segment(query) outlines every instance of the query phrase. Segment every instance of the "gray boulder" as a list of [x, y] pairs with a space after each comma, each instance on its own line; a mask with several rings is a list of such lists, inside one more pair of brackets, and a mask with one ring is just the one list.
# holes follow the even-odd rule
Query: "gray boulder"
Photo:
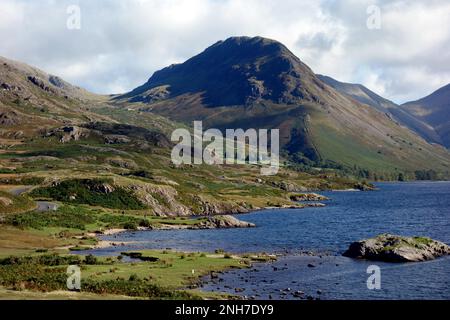
[[352, 243], [347, 251], [342, 254], [346, 257], [392, 262], [414, 262], [431, 260], [443, 256], [450, 254], [450, 247], [444, 243], [424, 237], [405, 237], [388, 234], [383, 234], [376, 237]]

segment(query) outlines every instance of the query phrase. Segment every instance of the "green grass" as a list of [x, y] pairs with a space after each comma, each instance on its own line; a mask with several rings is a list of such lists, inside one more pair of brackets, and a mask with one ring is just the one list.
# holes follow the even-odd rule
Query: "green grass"
[[62, 206], [55, 211], [41, 212], [32, 212], [13, 215], [8, 216], [5, 222], [13, 226], [21, 228], [26, 228], [41, 229], [54, 227], [75, 229], [82, 230], [86, 230], [86, 225], [96, 223], [96, 212], [89, 209], [77, 206], [78, 207], [66, 206]]
[[14, 178], [0, 178], [0, 184], [9, 185], [39, 185], [43, 183], [44, 179], [40, 177], [18, 177]]
[[36, 206], [36, 204], [25, 196], [14, 196], [4, 191], [0, 191], [0, 215], [6, 215], [33, 210]]
[[[17, 290], [23, 290], [23, 289], [46, 292], [67, 289], [67, 276], [66, 271], [68, 265], [79, 265], [83, 268], [94, 263], [98, 263], [97, 259], [93, 260], [88, 256], [83, 259], [76, 256], [45, 255], [41, 256], [15, 258], [13, 257], [0, 260], [0, 285], [5, 286]], [[82, 278], [81, 289], [84, 292], [99, 294], [111, 294], [159, 299], [187, 299], [193, 297], [185, 292], [179, 292], [175, 290], [168, 290], [153, 283], [148, 279], [144, 279], [130, 276], [126, 278], [109, 279]]]
[[[203, 222], [206, 218], [168, 217], [160, 217], [152, 216], [144, 217], [141, 215], [132, 215], [109, 212], [106, 212], [100, 209], [94, 209], [83, 206], [61, 205], [57, 210], [45, 212], [29, 212], [7, 215], [4, 220], [4, 225], [8, 225], [23, 231], [30, 230], [35, 230], [40, 232], [44, 236], [55, 236], [65, 238], [85, 233], [108, 229], [124, 229], [135, 230], [139, 227], [157, 227], [163, 225], [175, 225], [194, 226]], [[78, 245], [72, 248], [72, 250], [84, 250], [96, 242], [88, 240], [91, 238], [79, 241]]]
[[[59, 291], [43, 292], [26, 290], [21, 288], [20, 291], [14, 290], [0, 286], [0, 300], [131, 300], [140, 299], [133, 297], [129, 297], [122, 295], [103, 294], [101, 295], [92, 293], [71, 291]], [[200, 293], [196, 295], [200, 295]]]
[[413, 237], [413, 241], [418, 244], [428, 245], [432, 243], [433, 241], [433, 240], [427, 237]]
[[[19, 257], [9, 257], [0, 259], [0, 285], [16, 291], [27, 290], [34, 292], [51, 292], [57, 290], [66, 290], [66, 283], [67, 277], [66, 270], [68, 265], [77, 265], [81, 266], [82, 282], [81, 292], [105, 295], [118, 295], [156, 299], [200, 299], [200, 295], [184, 290], [187, 286], [195, 284], [201, 276], [231, 268], [240, 268], [249, 266], [251, 259], [222, 254], [209, 255], [204, 253], [183, 253], [171, 251], [141, 251], [141, 256], [145, 258], [152, 257], [145, 262], [125, 263], [109, 258], [97, 258], [90, 256], [48, 254]], [[202, 297], [209, 296], [202, 292]]]
[[121, 228], [135, 230], [140, 226], [143, 227], [147, 227], [151, 225], [148, 220], [141, 218], [143, 217], [138, 217], [126, 215], [120, 215], [104, 214], [99, 217], [98, 221], [104, 223], [107, 228]]
[[338, 162], [350, 167], [354, 167], [354, 164], [358, 164], [358, 167], [367, 168], [376, 171], [386, 171], [390, 172], [395, 171], [395, 165], [386, 161], [386, 159], [374, 149], [364, 146], [356, 140], [349, 139], [341, 135], [336, 131], [325, 126], [321, 126], [314, 131], [314, 135], [317, 141], [321, 155], [325, 159], [330, 159]]
[[209, 274], [212, 271], [220, 271], [231, 268], [238, 268], [247, 267], [250, 260], [241, 258], [226, 258], [224, 254], [212, 255], [197, 253], [186, 253], [170, 251], [147, 250], [141, 252], [143, 257], [151, 257], [159, 259], [155, 262], [147, 262], [115, 264], [113, 273], [107, 266], [89, 266], [85, 268], [84, 274], [89, 277], [96, 279], [110, 280], [118, 278], [127, 278], [130, 274], [134, 274], [140, 278], [147, 278], [151, 279], [153, 283], [172, 289], [178, 289], [196, 282], [201, 276]]

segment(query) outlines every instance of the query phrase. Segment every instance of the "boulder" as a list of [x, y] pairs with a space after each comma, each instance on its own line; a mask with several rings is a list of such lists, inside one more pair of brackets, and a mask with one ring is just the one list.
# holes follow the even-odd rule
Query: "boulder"
[[66, 126], [60, 128], [54, 129], [46, 133], [46, 137], [54, 136], [58, 137], [61, 143], [66, 143], [70, 141], [77, 141], [81, 139], [89, 136], [89, 130], [84, 129], [77, 126]]
[[347, 251], [343, 255], [348, 257], [389, 262], [414, 262], [431, 260], [443, 256], [450, 254], [450, 247], [444, 243], [424, 237], [405, 237], [388, 234], [383, 234], [376, 237], [352, 243]]
[[3, 126], [11, 126], [19, 124], [21, 121], [19, 115], [14, 111], [6, 111], [0, 113], [0, 124]]
[[13, 204], [13, 201], [11, 199], [4, 197], [0, 197], [0, 204], [4, 206], [9, 206]]

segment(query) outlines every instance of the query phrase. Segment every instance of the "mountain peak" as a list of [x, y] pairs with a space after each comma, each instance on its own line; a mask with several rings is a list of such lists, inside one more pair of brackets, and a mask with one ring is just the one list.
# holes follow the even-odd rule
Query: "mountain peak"
[[217, 42], [217, 43], [210, 47], [211, 48], [219, 46], [238, 46], [259, 47], [269, 47], [288, 50], [282, 43], [275, 40], [258, 36], [254, 37], [242, 36], [234, 36], [223, 40]]
[[181, 64], [172, 65], [154, 73], [147, 83], [125, 95], [118, 97], [119, 100], [125, 98], [132, 102], [140, 102], [151, 103], [164, 99], [182, 95], [196, 93], [201, 94], [204, 104], [210, 107], [252, 104], [256, 101], [265, 100], [277, 103], [288, 104], [296, 103], [300, 99], [307, 99], [313, 95], [308, 90], [308, 82], [316, 79], [312, 71], [281, 43], [277, 41], [261, 37], [232, 37], [225, 40], [220, 41], [209, 47], [201, 53]]

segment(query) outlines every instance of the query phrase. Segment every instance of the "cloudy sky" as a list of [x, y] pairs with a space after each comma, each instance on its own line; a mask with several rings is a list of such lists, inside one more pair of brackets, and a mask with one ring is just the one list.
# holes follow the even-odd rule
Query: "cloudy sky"
[[[450, 82], [450, 0], [400, 0], [396, 1], [370, 0], [201, 0], [44, 0], [37, 1], [19, 0], [0, 0], [0, 55], [29, 63], [97, 93], [117, 93], [129, 90], [145, 82], [153, 72], [170, 64], [182, 62], [219, 40], [238, 35], [269, 37], [282, 42], [317, 73], [329, 75], [341, 81], [361, 83], [380, 94], [399, 103], [419, 98]], [[80, 7], [80, 29], [68, 29], [67, 24], [74, 26], [73, 11], [67, 12], [71, 4]], [[375, 5], [380, 9], [381, 25], [377, 29], [376, 10], [370, 5]]]

